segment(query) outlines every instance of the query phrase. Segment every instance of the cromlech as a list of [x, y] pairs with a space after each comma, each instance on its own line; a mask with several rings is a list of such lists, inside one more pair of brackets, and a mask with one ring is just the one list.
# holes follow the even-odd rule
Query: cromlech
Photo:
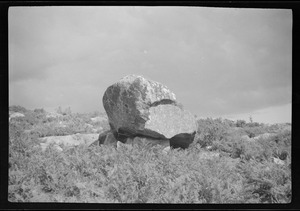
[[110, 127], [110, 130], [104, 132], [99, 135], [99, 144], [115, 145], [119, 141], [123, 143], [129, 143], [138, 142], [142, 140], [151, 143], [159, 144], [173, 148], [188, 148], [193, 141], [197, 130], [197, 123], [195, 118], [189, 111], [185, 110], [181, 103], [176, 100], [176, 95], [166, 86], [158, 82], [147, 79], [141, 76], [133, 75], [129, 75], [124, 77], [119, 81], [113, 84], [107, 88], [102, 99], [105, 110], [107, 114]]

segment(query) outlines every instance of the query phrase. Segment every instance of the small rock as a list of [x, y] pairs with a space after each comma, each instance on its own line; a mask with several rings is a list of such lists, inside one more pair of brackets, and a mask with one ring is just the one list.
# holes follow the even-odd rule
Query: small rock
[[21, 117], [25, 117], [25, 115], [21, 113], [17, 112], [15, 112], [10, 114], [9, 115], [9, 121], [13, 118]]
[[121, 141], [117, 141], [117, 149], [120, 150], [121, 148], [125, 148], [129, 150], [133, 148], [133, 145], [128, 143], [122, 143]]
[[278, 158], [273, 157], [273, 162], [279, 165], [283, 165], [286, 163], [282, 160], [281, 160]]
[[61, 152], [62, 151], [64, 150], [58, 145], [56, 143], [54, 146], [56, 150]]
[[206, 146], [206, 150], [210, 150], [208, 151], [212, 150], [212, 146]]
[[113, 133], [114, 132], [109, 131], [111, 130], [106, 130], [108, 131], [103, 132], [100, 134], [99, 135], [98, 142], [99, 140], [99, 145], [109, 145], [118, 146], [116, 145], [118, 140], [115, 137]]
[[164, 148], [162, 152], [165, 154], [167, 154], [170, 150], [171, 149], [169, 145], [168, 147]]

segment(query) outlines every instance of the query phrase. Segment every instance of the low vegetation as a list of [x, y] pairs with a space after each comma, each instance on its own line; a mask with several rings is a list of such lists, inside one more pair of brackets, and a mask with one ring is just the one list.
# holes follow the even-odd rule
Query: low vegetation
[[[240, 120], [235, 122], [229, 120], [215, 119], [199, 119], [197, 135], [191, 147], [185, 150], [174, 149], [165, 154], [160, 146], [155, 146], [148, 148], [142, 145], [135, 145], [131, 148], [122, 147], [118, 149], [108, 146], [96, 146], [90, 147], [81, 145], [76, 147], [65, 149], [61, 152], [56, 150], [53, 145], [49, 145], [44, 153], [40, 148], [38, 138], [46, 136], [59, 135], [67, 135], [77, 133], [89, 133], [96, 128], [108, 129], [107, 121], [94, 122], [90, 119], [103, 114], [98, 113], [88, 114], [73, 114], [69, 108], [64, 111], [57, 109], [58, 116], [49, 117], [48, 113], [42, 109], [31, 111], [19, 106], [12, 106], [9, 111], [23, 113], [26, 117], [17, 117], [10, 120], [9, 125], [9, 189], [8, 201], [13, 202], [29, 202], [116, 203], [277, 203], [291, 203], [291, 132], [288, 128], [288, 124], [267, 125]], [[274, 136], [253, 141], [245, 141], [241, 137], [246, 135], [250, 138], [264, 133], [274, 133]], [[207, 153], [215, 153], [220, 155], [205, 158], [201, 155]], [[279, 159], [283, 163], [276, 163], [273, 159]]]

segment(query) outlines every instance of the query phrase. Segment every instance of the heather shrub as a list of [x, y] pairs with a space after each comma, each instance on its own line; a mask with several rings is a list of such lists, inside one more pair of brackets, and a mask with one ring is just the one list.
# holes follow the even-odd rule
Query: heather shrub
[[267, 132], [264, 128], [260, 127], [252, 127], [246, 126], [243, 128], [244, 130], [250, 138], [254, 137]]
[[271, 141], [270, 143], [265, 140], [262, 139], [257, 141], [244, 141], [238, 133], [232, 133], [229, 135], [224, 139], [218, 142], [214, 142], [213, 144], [215, 149], [219, 151], [224, 153], [233, 158], [239, 158], [248, 160], [252, 159], [260, 161], [266, 160], [270, 160], [272, 155], [273, 155], [274, 147], [274, 146]]
[[261, 124], [257, 122], [250, 122], [245, 124], [247, 125], [245, 126], [252, 127], [260, 127], [264, 124]]
[[[31, 116], [37, 124], [32, 125], [25, 119], [17, 118], [9, 123], [9, 175], [8, 200], [12, 202], [37, 202], [126, 203], [237, 203], [289, 203], [291, 199], [291, 171], [290, 166], [291, 158], [291, 132], [287, 130], [280, 130], [277, 135], [252, 141], [242, 140], [241, 136], [247, 134], [248, 129], [256, 134], [264, 133], [265, 128], [244, 126], [238, 129], [228, 121], [220, 119], [202, 119], [198, 121], [199, 125], [195, 141], [187, 150], [172, 149], [167, 153], [162, 152], [163, 146], [149, 146], [144, 143], [130, 147], [122, 146], [117, 149], [110, 146], [87, 146], [81, 145], [73, 147], [60, 146], [64, 151], [57, 151], [54, 144], [50, 144], [43, 153], [39, 145], [38, 137], [62, 134], [73, 134], [77, 131], [87, 132], [85, 124], [92, 117], [78, 114], [67, 114], [43, 123], [43, 110], [35, 110]], [[284, 164], [277, 164], [272, 161], [273, 156], [284, 160]], [[219, 152], [209, 152], [202, 147], [207, 145], [212, 145], [214, 150]], [[67, 126], [62, 128], [57, 126], [60, 121]], [[214, 157], [211, 153], [219, 154]], [[31, 132], [26, 132], [29, 127]]]
[[244, 186], [245, 188], [243, 194], [245, 196], [245, 200], [251, 203], [287, 203], [291, 202], [291, 172], [287, 165], [278, 165], [271, 162], [260, 162], [253, 160], [247, 162], [241, 163], [237, 167], [237, 171], [244, 175], [245, 179]]
[[12, 118], [10, 121], [10, 125], [13, 125], [19, 127], [21, 131], [31, 129], [33, 127], [32, 124], [31, 124], [27, 121], [26, 120], [24, 117], [15, 117], [17, 118]]
[[246, 126], [246, 121], [244, 120], [237, 120], [236, 123], [236, 127], [242, 127]]
[[56, 122], [51, 124], [43, 125], [38, 125], [31, 130], [30, 133], [31, 134], [35, 134], [39, 137], [54, 136], [58, 136], [69, 135], [75, 133], [71, 129], [67, 127], [63, 127], [57, 126]]
[[228, 125], [230, 127], [236, 127], [236, 125], [234, 121], [233, 120], [225, 119], [223, 120], [224, 124]]
[[197, 143], [198, 143], [203, 147], [208, 146], [213, 144], [213, 142], [217, 142], [224, 139], [228, 134], [229, 125], [222, 121], [222, 119], [216, 119], [208, 118], [206, 119], [199, 119], [198, 122], [198, 127], [196, 139], [195, 139]]
[[289, 131], [281, 131], [275, 135], [270, 137], [265, 140], [264, 139], [260, 139], [256, 142], [259, 144], [264, 148], [268, 148], [271, 153], [273, 157], [279, 158], [282, 160], [287, 160], [288, 163], [292, 162], [291, 161], [291, 132]]
[[[63, 152], [57, 152], [51, 144], [43, 153], [35, 148], [32, 155], [21, 165], [10, 168], [10, 175], [9, 200], [26, 202], [41, 201], [63, 202], [124, 203], [241, 203], [264, 202], [265, 198], [269, 202], [287, 202], [290, 198], [290, 177], [285, 168], [274, 165], [267, 161], [265, 165], [271, 170], [269, 174], [265, 169], [256, 167], [256, 163], [250, 159], [247, 165], [229, 157], [213, 157], [209, 159], [204, 159], [200, 156], [204, 149], [171, 150], [168, 154], [162, 153], [162, 147], [156, 146], [147, 149], [142, 145], [135, 145], [131, 148], [124, 147], [117, 150], [112, 147], [106, 146], [90, 148], [82, 146], [67, 149]], [[263, 186], [270, 183], [268, 187]]]
[[28, 110], [25, 108], [21, 106], [15, 105], [11, 106], [9, 106], [9, 111], [13, 112], [17, 112], [25, 114]]
[[42, 108], [40, 109], [34, 109], [34, 113], [42, 114], [46, 114], [46, 111]]

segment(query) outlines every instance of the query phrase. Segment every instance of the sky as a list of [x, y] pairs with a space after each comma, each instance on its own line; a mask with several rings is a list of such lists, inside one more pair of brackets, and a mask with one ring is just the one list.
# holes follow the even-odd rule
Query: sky
[[9, 7], [9, 105], [19, 105], [28, 109], [43, 108], [47, 111], [53, 111], [60, 106], [64, 109], [70, 107], [73, 112], [85, 113], [97, 111], [103, 112], [102, 96], [107, 88], [127, 75], [134, 74], [162, 83], [175, 93], [177, 99], [187, 110], [201, 118], [226, 118], [234, 120], [243, 119], [248, 122], [251, 115], [254, 122], [269, 123], [278, 123], [291, 122], [292, 78], [292, 11], [288, 9], [262, 9], [174, 6], [170, 7], [124, 6], [80, 6], [76, 7], [66, 6], [46, 6], [42, 7]]

